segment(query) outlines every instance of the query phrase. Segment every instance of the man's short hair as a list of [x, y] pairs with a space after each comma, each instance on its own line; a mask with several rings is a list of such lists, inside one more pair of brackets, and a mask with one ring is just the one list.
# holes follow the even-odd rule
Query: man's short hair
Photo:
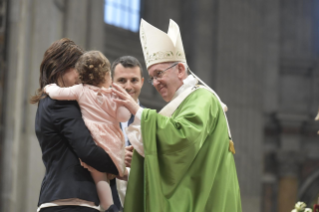
[[141, 76], [143, 79], [143, 70], [141, 65], [139, 61], [135, 57], [131, 56], [123, 56], [119, 58], [117, 58], [112, 64], [111, 69], [112, 75], [112, 79], [114, 76], [114, 72], [115, 68], [118, 64], [122, 64], [122, 66], [126, 68], [130, 68], [139, 67], [140, 69]]

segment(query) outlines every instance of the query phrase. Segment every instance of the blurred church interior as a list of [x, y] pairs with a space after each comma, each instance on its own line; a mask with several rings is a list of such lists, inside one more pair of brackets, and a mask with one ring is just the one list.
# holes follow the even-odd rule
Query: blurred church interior
[[[319, 108], [319, 1], [313, 0], [141, 0], [0, 0], [0, 183], [0, 212], [15, 212], [19, 211], [32, 212], [36, 211], [41, 182], [45, 171], [41, 157], [41, 153], [34, 129], [36, 106], [28, 104], [28, 99], [38, 89], [39, 68], [44, 52], [54, 41], [64, 37], [70, 38], [86, 50], [100, 50], [113, 62], [118, 56], [129, 55], [137, 57], [144, 65], [144, 76], [147, 78], [139, 37], [140, 17], [167, 33], [169, 19], [173, 19], [180, 27], [189, 66], [194, 72], [216, 91], [229, 108], [228, 114], [236, 149], [235, 157], [241, 192], [243, 212], [290, 212], [298, 200], [303, 201], [311, 206], [316, 202], [319, 194], [319, 123], [313, 122]], [[148, 108], [160, 109], [166, 104], [150, 84], [145, 83], [140, 98], [142, 104]]]

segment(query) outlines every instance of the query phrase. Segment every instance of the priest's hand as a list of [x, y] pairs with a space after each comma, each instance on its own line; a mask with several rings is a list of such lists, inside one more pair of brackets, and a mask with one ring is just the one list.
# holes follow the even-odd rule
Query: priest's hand
[[132, 145], [131, 146], [127, 146], [125, 149], [125, 163], [126, 167], [131, 167], [131, 162], [133, 154], [133, 151], [134, 149]]
[[112, 93], [119, 97], [113, 100], [120, 105], [124, 106], [125, 107], [134, 115], [136, 114], [139, 108], [139, 106], [135, 100], [120, 86], [115, 83], [113, 83], [112, 86]]

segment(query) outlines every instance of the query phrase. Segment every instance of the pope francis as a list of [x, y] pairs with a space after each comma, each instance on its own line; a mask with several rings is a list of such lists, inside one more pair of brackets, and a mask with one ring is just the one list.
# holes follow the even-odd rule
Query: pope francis
[[132, 162], [124, 208], [124, 212], [204, 212], [208, 211], [217, 212], [242, 212], [241, 205], [240, 192], [234, 159], [233, 155], [235, 152], [225, 112], [226, 106], [220, 100], [217, 94], [188, 69], [179, 28], [175, 22], [170, 20], [168, 33], [161, 31], [142, 19], [140, 29], [140, 38], [143, 52], [149, 76], [149, 81], [156, 89], [168, 104], [158, 113], [154, 110], [142, 108], [118, 85], [113, 84], [113, 91], [119, 98], [115, 101], [125, 106], [135, 115], [135, 120], [126, 130], [129, 139], [135, 149]]

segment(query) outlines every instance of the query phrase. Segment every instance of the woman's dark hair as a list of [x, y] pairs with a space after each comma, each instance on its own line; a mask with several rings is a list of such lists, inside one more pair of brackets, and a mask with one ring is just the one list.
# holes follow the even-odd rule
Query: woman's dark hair
[[105, 82], [105, 77], [108, 72], [110, 75], [110, 63], [108, 59], [99, 51], [88, 51], [81, 56], [77, 62], [75, 66], [79, 74], [79, 78], [83, 84], [87, 84], [91, 85], [98, 86]]
[[76, 63], [79, 57], [85, 52], [71, 40], [67, 38], [63, 38], [54, 42], [46, 51], [43, 58], [42, 62], [40, 66], [40, 76], [39, 81], [40, 87], [37, 91], [35, 95], [30, 98], [30, 103], [33, 104], [37, 103], [46, 96], [43, 91], [44, 87], [49, 84], [54, 83], [58, 84], [59, 79], [63, 80], [62, 77], [65, 72], [71, 68], [74, 68]]

